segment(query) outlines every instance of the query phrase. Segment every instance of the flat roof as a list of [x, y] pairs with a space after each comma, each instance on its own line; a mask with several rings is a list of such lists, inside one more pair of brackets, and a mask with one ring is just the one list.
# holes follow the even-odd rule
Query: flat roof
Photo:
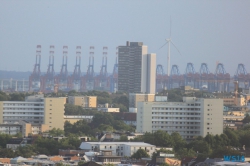
[[141, 146], [154, 146], [156, 145], [147, 144], [149, 143], [139, 142], [81, 142], [84, 143], [95, 144], [102, 145], [106, 145], [104, 144], [109, 145], [113, 145], [122, 144], [126, 145]]

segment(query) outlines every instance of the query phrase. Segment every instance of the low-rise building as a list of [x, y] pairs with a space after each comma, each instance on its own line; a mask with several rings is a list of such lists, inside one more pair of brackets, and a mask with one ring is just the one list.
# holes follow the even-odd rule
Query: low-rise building
[[43, 132], [48, 131], [49, 129], [48, 125], [42, 124], [32, 124], [24, 120], [20, 120], [19, 122], [11, 123], [10, 124], [8, 123], [0, 124], [0, 132], [5, 134], [14, 135], [20, 133], [21, 133], [23, 137], [26, 137], [30, 135], [34, 135], [39, 134]]
[[112, 155], [116, 156], [125, 156], [129, 157], [135, 153], [140, 149], [144, 149], [151, 157], [154, 151], [155, 153], [155, 145], [147, 144], [149, 143], [139, 142], [82, 142], [79, 148], [83, 150], [96, 151], [103, 151], [108, 150], [112, 151]]
[[72, 124], [73, 124], [80, 120], [86, 120], [87, 122], [91, 122], [93, 118], [93, 116], [91, 115], [64, 115], [64, 122], [68, 121], [69, 122]]
[[11, 139], [7, 142], [6, 147], [7, 148], [14, 150], [15, 150], [19, 147], [22, 146], [26, 146], [27, 144], [31, 144], [32, 140], [33, 139], [25, 138], [13, 138]]

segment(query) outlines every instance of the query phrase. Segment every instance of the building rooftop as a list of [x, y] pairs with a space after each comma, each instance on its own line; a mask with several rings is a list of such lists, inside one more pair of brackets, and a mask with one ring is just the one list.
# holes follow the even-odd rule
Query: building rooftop
[[141, 142], [82, 142], [84, 143], [95, 144], [104, 145], [102, 144], [113, 145], [122, 144], [136, 146], [155, 146], [147, 143]]
[[23, 138], [12, 138], [14, 139], [10, 139], [7, 144], [20, 144], [23, 140]]

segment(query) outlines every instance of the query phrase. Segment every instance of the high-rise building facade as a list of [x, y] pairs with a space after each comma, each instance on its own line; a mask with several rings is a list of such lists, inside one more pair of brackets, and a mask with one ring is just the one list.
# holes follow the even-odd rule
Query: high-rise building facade
[[209, 99], [190, 97], [183, 97], [183, 102], [138, 102], [137, 107], [137, 123], [136, 130], [143, 133], [148, 132], [154, 132], [158, 130], [162, 130], [167, 132], [170, 134], [174, 132], [178, 132], [183, 138], [187, 139], [191, 139], [195, 136], [206, 136], [207, 134], [218, 135], [223, 133], [223, 99]]
[[127, 42], [126, 46], [119, 46], [118, 49], [118, 90], [121, 91], [133, 93], [154, 93], [155, 91], [156, 58], [156, 54], [148, 54], [147, 51], [147, 46], [143, 45], [143, 43], [141, 42]]
[[53, 128], [58, 128], [63, 130], [64, 128], [64, 105], [66, 102], [66, 98], [57, 98], [49, 97], [51, 98], [46, 98], [45, 99], [43, 95], [34, 95], [36, 96], [32, 96], [26, 97], [26, 101], [1, 101], [0, 104], [0, 124], [11, 124], [19, 122], [21, 120], [25, 121], [33, 125], [38, 125], [45, 124], [49, 126], [49, 130]]

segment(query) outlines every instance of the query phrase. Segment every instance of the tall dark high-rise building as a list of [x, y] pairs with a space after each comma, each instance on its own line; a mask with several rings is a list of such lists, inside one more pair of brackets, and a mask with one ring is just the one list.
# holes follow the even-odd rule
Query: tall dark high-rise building
[[118, 90], [120, 91], [132, 93], [155, 93], [155, 89], [156, 59], [156, 55], [154, 54], [148, 54], [147, 51], [147, 46], [143, 45], [143, 43], [141, 42], [127, 42], [126, 46], [119, 46], [118, 49]]

